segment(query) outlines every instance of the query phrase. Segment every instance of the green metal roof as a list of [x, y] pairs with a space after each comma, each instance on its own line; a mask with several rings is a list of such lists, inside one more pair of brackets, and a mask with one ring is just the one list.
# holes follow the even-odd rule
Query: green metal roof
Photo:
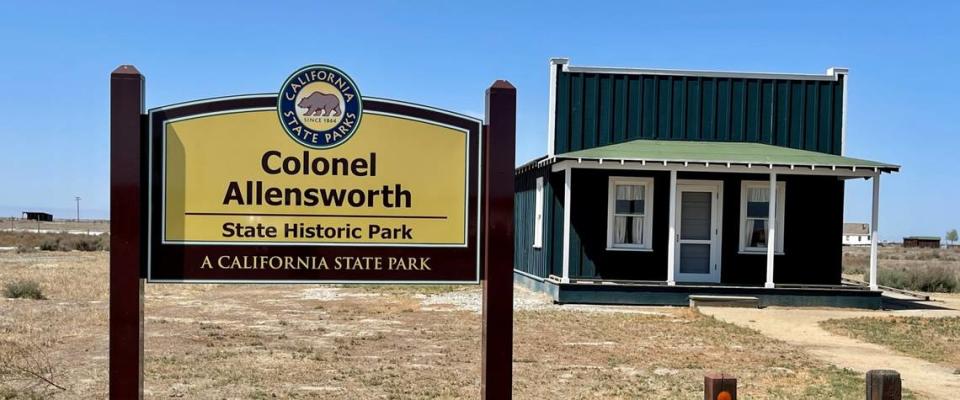
[[909, 237], [904, 237], [905, 240], [911, 239], [916, 240], [923, 240], [938, 241], [942, 238], [935, 236], [907, 236]]
[[748, 165], [755, 164], [759, 166], [767, 165], [797, 167], [857, 168], [878, 170], [884, 172], [897, 172], [901, 168], [897, 165], [771, 145], [756, 143], [637, 139], [632, 141], [559, 154], [555, 155], [557, 159], [564, 159], [624, 161], [674, 162]]

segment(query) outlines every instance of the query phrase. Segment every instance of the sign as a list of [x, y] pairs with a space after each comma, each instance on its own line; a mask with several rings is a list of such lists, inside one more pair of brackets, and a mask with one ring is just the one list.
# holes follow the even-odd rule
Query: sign
[[409, 282], [478, 283], [480, 261], [480, 150], [482, 121], [455, 113], [393, 100], [363, 97], [356, 83], [344, 72], [327, 65], [312, 65], [297, 70], [286, 79], [276, 95], [255, 95], [210, 99], [156, 108], [148, 112], [148, 235], [147, 280], [153, 282]]
[[486, 122], [444, 110], [391, 100], [362, 97], [354, 81], [339, 69], [321, 64], [304, 67], [285, 80], [278, 94], [241, 96], [195, 101], [144, 111], [145, 78], [133, 65], [122, 65], [111, 73], [110, 95], [111, 243], [110, 264], [109, 399], [143, 399], [143, 320], [144, 278], [149, 282], [299, 282], [477, 283], [482, 253], [483, 284], [480, 398], [505, 400], [512, 395], [513, 220], [516, 89], [507, 81], [497, 81], [485, 92]]

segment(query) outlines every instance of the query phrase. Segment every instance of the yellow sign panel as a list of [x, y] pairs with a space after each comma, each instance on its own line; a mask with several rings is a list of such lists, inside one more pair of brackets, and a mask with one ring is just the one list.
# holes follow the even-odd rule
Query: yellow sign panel
[[167, 121], [163, 133], [163, 243], [212, 244], [248, 243], [255, 244], [349, 245], [463, 247], [467, 246], [468, 133], [463, 129], [381, 112], [365, 111], [362, 120], [350, 140], [330, 149], [312, 149], [292, 140], [278, 121], [276, 109], [270, 108], [201, 115]]

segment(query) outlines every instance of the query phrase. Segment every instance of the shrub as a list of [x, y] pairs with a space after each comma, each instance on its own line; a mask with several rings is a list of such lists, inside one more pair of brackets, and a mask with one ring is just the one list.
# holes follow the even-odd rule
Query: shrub
[[960, 291], [960, 280], [955, 273], [946, 267], [938, 266], [931, 266], [929, 267], [919, 267], [907, 269], [903, 268], [895, 269], [883, 268], [879, 270], [878, 277], [878, 282], [880, 285], [903, 289], [927, 292], [942, 292], [947, 293]]
[[39, 284], [35, 281], [29, 280], [20, 280], [18, 281], [8, 282], [4, 287], [3, 293], [6, 298], [19, 298], [39, 300], [44, 300], [46, 299]]
[[73, 241], [72, 246], [74, 250], [85, 251], [100, 251], [104, 249], [104, 245], [101, 237], [80, 237]]
[[39, 246], [40, 250], [47, 251], [56, 251], [60, 249], [60, 238], [54, 238], [52, 239], [48, 239], [43, 241]]
[[46, 251], [69, 251], [73, 250], [82, 251], [101, 251], [107, 248], [106, 244], [109, 240], [103, 240], [106, 238], [99, 236], [73, 235], [69, 234], [61, 234], [59, 236], [45, 240], [40, 244], [39, 249]]
[[98, 236], [63, 233], [4, 232], [0, 232], [0, 246], [15, 246], [19, 248], [30, 249], [37, 248], [44, 251], [70, 251], [74, 250], [85, 251], [109, 251], [109, 234], [102, 234]]

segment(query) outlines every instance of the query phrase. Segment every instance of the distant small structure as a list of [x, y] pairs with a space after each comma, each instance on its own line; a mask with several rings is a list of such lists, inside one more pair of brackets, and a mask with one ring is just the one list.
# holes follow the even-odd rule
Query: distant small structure
[[843, 223], [842, 244], [846, 246], [855, 246], [870, 245], [871, 243], [869, 224], [863, 223]]
[[53, 222], [53, 215], [49, 213], [43, 212], [30, 211], [26, 211], [22, 213], [24, 219], [28, 220], [32, 220], [46, 222]]
[[908, 248], [908, 247], [919, 248], [940, 248], [940, 237], [932, 236], [911, 236], [903, 238], [903, 247]]

